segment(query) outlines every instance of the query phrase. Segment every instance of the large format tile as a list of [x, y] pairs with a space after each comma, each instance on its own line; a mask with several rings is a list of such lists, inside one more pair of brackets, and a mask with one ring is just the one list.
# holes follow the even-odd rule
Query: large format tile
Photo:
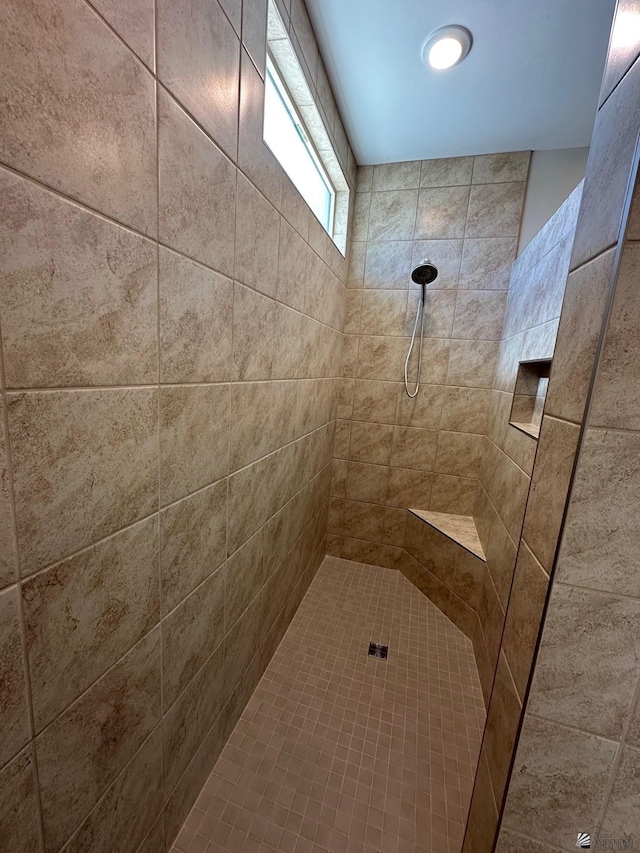
[[270, 379], [272, 371], [273, 354], [275, 345], [275, 322], [276, 302], [247, 287], [236, 283], [234, 287], [233, 314], [233, 378], [237, 380], [247, 380]]
[[0, 593], [0, 681], [2, 688], [0, 695], [0, 766], [8, 761], [26, 744], [30, 736], [27, 712], [27, 705], [24, 656], [22, 645], [22, 630], [19, 619], [18, 604], [18, 590], [15, 586]]
[[442, 158], [430, 159], [422, 161], [420, 187], [447, 187], [463, 185], [470, 185], [473, 169], [473, 157], [458, 157], [456, 158]]
[[640, 437], [637, 433], [595, 430], [588, 429], [581, 450], [558, 563], [558, 579], [564, 582], [640, 598], [640, 581], [637, 570], [638, 536], [637, 513], [639, 494], [638, 484]]
[[275, 298], [278, 278], [278, 257], [280, 216], [278, 212], [253, 186], [243, 175], [239, 173], [237, 191], [237, 206], [235, 240], [235, 279], [256, 289]]
[[472, 186], [469, 202], [469, 208], [465, 236], [471, 238], [506, 237], [518, 237], [525, 187], [523, 182], [479, 184]]
[[239, 39], [216, 1], [192, 0], [159, 0], [157, 7], [157, 71], [159, 78], [229, 156], [235, 159], [237, 148], [238, 118], [238, 86], [240, 55]]
[[29, 574], [78, 550], [157, 509], [158, 472], [157, 467], [157, 392], [152, 389], [129, 389], [15, 394], [8, 397], [8, 412], [14, 468], [18, 537], [23, 573]]
[[91, 0], [91, 4], [145, 63], [152, 71], [155, 66], [154, 0], [134, 0], [124, 5], [115, 0]]
[[437, 188], [421, 189], [418, 197], [415, 231], [415, 239], [420, 240], [450, 239], [464, 237], [469, 199], [469, 186], [455, 186]]
[[157, 628], [136, 646], [72, 705], [40, 734], [36, 743], [46, 850], [55, 851], [79, 825], [90, 809], [148, 736], [160, 719], [160, 632]]
[[158, 575], [158, 528], [157, 517], [138, 524], [34, 577], [25, 584], [23, 593], [26, 633], [35, 728], [39, 731], [72, 702], [149, 631], [158, 622], [160, 614], [160, 595]]
[[[442, 290], [457, 289], [461, 270], [461, 262], [463, 247], [463, 241], [459, 239], [444, 240], [440, 239], [432, 240], [418, 240], [413, 243], [412, 258], [412, 268], [424, 260], [428, 260], [438, 268], [438, 275], [435, 281], [428, 286], [428, 290]], [[412, 282], [408, 286], [418, 290], [419, 286]]]
[[502, 652], [497, 663], [496, 674], [488, 712], [482, 752], [486, 752], [487, 762], [496, 801], [501, 802], [508, 779], [512, 755], [516, 742], [522, 707], [509, 667]]
[[555, 584], [546, 617], [528, 707], [531, 713], [607, 737], [619, 740], [630, 714], [637, 678], [637, 660], [640, 655], [640, 602], [631, 599]]
[[600, 104], [606, 99], [621, 80], [640, 53], [640, 37], [637, 31], [637, 20], [640, 13], [640, 3], [636, 0], [621, 0], [617, 4], [612, 28], [606, 65], [600, 96]]
[[220, 479], [228, 474], [230, 389], [228, 385], [162, 387], [160, 391], [160, 503], [165, 505]]
[[370, 241], [387, 240], [411, 240], [414, 232], [418, 191], [414, 190], [400, 190], [372, 193], [369, 215], [369, 225], [368, 236]]
[[465, 238], [461, 264], [459, 288], [469, 290], [508, 290], [512, 264], [515, 257], [517, 246], [517, 239], [512, 237], [502, 238]]
[[[366, 244], [366, 264], [364, 268], [364, 287], [375, 289], [407, 289], [409, 286], [412, 251], [412, 244], [409, 239], [408, 240], [392, 241], [371, 242]], [[355, 243], [351, 249], [354, 254], [358, 251], [358, 247]]]
[[221, 564], [226, 558], [226, 513], [227, 481], [223, 480], [173, 505], [160, 513], [160, 560], [162, 609], [164, 613], [172, 609]]
[[574, 850], [577, 834], [594, 825], [594, 818], [603, 802], [605, 790], [617, 749], [617, 743], [526, 715], [521, 733], [503, 819], [505, 827], [569, 851]]
[[[618, 839], [623, 838], [628, 844], [633, 845], [638, 832], [638, 817], [640, 813], [640, 751], [626, 746], [623, 751], [602, 824], [602, 835]], [[601, 841], [605, 842], [604, 836]]]
[[147, 70], [82, 0], [67, 2], [39, 0], [12, 0], [3, 5], [0, 21], [0, 68], [3, 136], [0, 145], [0, 159], [8, 165], [146, 234], [156, 234], [155, 83]]
[[6, 386], [20, 388], [83, 385], [143, 384], [157, 381], [157, 291], [155, 246], [149, 241], [84, 210], [6, 171], [0, 172], [0, 202], [3, 224], [0, 234], [0, 291]]
[[418, 188], [420, 185], [421, 161], [410, 161], [406, 162], [394, 163], [378, 165], [373, 167], [373, 174], [372, 191], [404, 190]]
[[12, 853], [41, 853], [39, 805], [34, 763], [31, 746], [28, 746], [0, 770], [0, 831], [3, 842]]
[[506, 304], [506, 293], [501, 292], [461, 290], [457, 295], [455, 311], [455, 318], [452, 335], [455, 339], [478, 340], [500, 340]]
[[527, 181], [530, 156], [530, 151], [518, 151], [495, 154], [480, 155], [474, 158], [474, 162], [472, 184], [484, 184], [521, 181]]
[[498, 341], [454, 340], [451, 343], [447, 374], [447, 385], [481, 388], [492, 388], [498, 355], [499, 345]]
[[236, 168], [173, 100], [160, 89], [158, 101], [159, 210], [158, 215], [160, 241], [228, 276], [233, 275], [236, 189]]
[[[0, 395], [0, 447], [0, 589], [14, 582], [17, 576], [17, 558], [13, 519], [9, 489], [9, 477], [7, 465], [6, 443], [4, 426], [4, 403]], [[395, 393], [393, 399], [393, 409], [395, 412]]]
[[160, 374], [162, 382], [207, 382], [226, 381], [231, 378], [232, 340], [233, 285], [232, 281], [192, 261], [160, 247], [159, 260], [160, 327]]

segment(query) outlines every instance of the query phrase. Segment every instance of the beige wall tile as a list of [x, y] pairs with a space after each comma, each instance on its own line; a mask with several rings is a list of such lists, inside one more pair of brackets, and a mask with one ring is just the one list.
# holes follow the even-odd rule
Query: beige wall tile
[[504, 315], [506, 306], [506, 294], [501, 292], [473, 291], [459, 291], [456, 299], [455, 320], [453, 328], [453, 337], [461, 339], [500, 340]]
[[406, 162], [385, 164], [374, 166], [373, 171], [372, 191], [402, 190], [418, 188], [420, 185], [421, 161], [408, 161]]
[[[0, 453], [0, 589], [14, 582], [17, 576], [17, 557], [12, 508], [9, 489], [9, 477], [7, 465], [6, 443], [4, 425], [4, 403], [0, 395]], [[395, 392], [393, 396], [393, 408], [395, 411]]]
[[18, 534], [23, 574], [28, 574], [78, 550], [157, 509], [157, 392], [152, 389], [130, 389], [19, 394], [8, 396], [8, 413], [13, 455]]
[[639, 9], [637, 0], [620, 0], [616, 7], [616, 12], [614, 17], [613, 28], [600, 96], [600, 105], [607, 98], [626, 73], [640, 53], [640, 41], [636, 33], [630, 32], [630, 23], [638, 13]]
[[433, 477], [431, 473], [419, 470], [392, 467], [390, 469], [387, 503], [392, 506], [401, 507], [407, 507], [424, 508], [429, 506]]
[[[76, 0], [64, 5], [31, 0], [6, 10], [0, 47], [4, 133], [0, 153], [2, 162], [144, 233], [156, 235], [155, 87], [151, 75], [84, 2]], [[32, 97], [32, 93], [47, 91], [46, 101]], [[22, 48], [26, 40], [32, 47], [28, 57]], [[40, 61], [31, 61], [36, 51]]]
[[516, 741], [522, 710], [522, 706], [508, 665], [503, 653], [500, 653], [483, 742], [483, 750], [486, 754], [489, 772], [496, 802], [501, 802], [508, 779], [511, 760]]
[[0, 828], [2, 832], [3, 842], [7, 844], [9, 849], [18, 853], [40, 853], [43, 849], [40, 838], [40, 822], [34, 762], [30, 745], [0, 770]]
[[19, 619], [18, 602], [18, 587], [12, 587], [0, 593], [0, 678], [2, 685], [2, 692], [0, 696], [0, 764], [6, 763], [26, 744], [30, 736], [30, 729], [27, 708], [27, 702], [24, 655], [22, 641], [22, 630]]
[[23, 592], [24, 612], [35, 728], [39, 731], [72, 702], [149, 631], [160, 619], [160, 592], [158, 580], [158, 518], [150, 518], [34, 577], [25, 584]]
[[5, 227], [0, 237], [0, 296], [3, 308], [3, 337], [6, 383], [8, 387], [45, 387], [79, 385], [143, 384], [157, 381], [157, 317], [156, 248], [151, 242], [90, 213], [4, 170], [0, 175], [0, 201]]
[[354, 421], [352, 425], [349, 458], [354, 461], [372, 463], [379, 465], [388, 465], [390, 462], [394, 429], [391, 425], [364, 423]]
[[470, 184], [473, 170], [473, 157], [459, 157], [455, 158], [443, 158], [431, 159], [422, 161], [421, 182], [421, 187], [449, 187]]
[[[364, 269], [364, 287], [376, 289], [408, 289], [409, 285], [412, 254], [411, 236], [403, 241], [368, 242], [366, 246], [366, 265]], [[356, 258], [361, 250], [358, 244], [353, 243], [352, 250]]]
[[528, 175], [530, 155], [530, 151], [519, 151], [506, 153], [482, 155], [474, 157], [474, 162], [472, 184], [486, 184], [504, 182], [526, 181]]
[[463, 848], [463, 853], [479, 853], [492, 847], [498, 825], [498, 811], [494, 797], [486, 759], [483, 755], [480, 761], [478, 772], [469, 814]]
[[424, 430], [407, 427], [395, 426], [393, 430], [393, 445], [390, 464], [398, 468], [414, 468], [427, 471], [433, 471], [434, 467], [437, 447], [438, 434], [437, 430]]
[[158, 100], [159, 118], [158, 146], [160, 191], [158, 216], [160, 241], [228, 276], [233, 274], [236, 189], [236, 168], [170, 97], [160, 90]]
[[[412, 258], [412, 268], [427, 258], [438, 267], [438, 278], [428, 286], [428, 290], [455, 290], [458, 286], [463, 245], [463, 241], [458, 239], [452, 240], [420, 240], [413, 243]], [[414, 289], [418, 289], [419, 285], [410, 282], [409, 286]]]
[[149, 0], [135, 0], [124, 7], [115, 0], [92, 0], [91, 4], [104, 18], [145, 63], [152, 71], [155, 67], [154, 4]]
[[380, 543], [382, 539], [385, 515], [385, 507], [378, 504], [370, 504], [348, 500], [344, 502], [343, 535], [354, 539], [362, 539]]
[[617, 838], [626, 838], [627, 842], [634, 843], [634, 838], [637, 834], [638, 818], [640, 811], [640, 751], [626, 746], [623, 750], [620, 764], [618, 768], [607, 808], [603, 819], [602, 832]]
[[402, 367], [406, 353], [404, 337], [361, 336], [358, 351], [358, 378], [391, 381], [399, 381], [402, 376]]
[[160, 718], [160, 630], [156, 630], [148, 635], [48, 727], [36, 739], [36, 745], [46, 850], [56, 850], [76, 828], [90, 809], [158, 723]]
[[437, 512], [441, 512], [464, 515], [473, 515], [479, 483], [475, 478], [467, 478], [445, 475], [435, 473], [433, 477], [433, 482], [429, 509]]
[[465, 236], [472, 238], [495, 237], [518, 237], [520, 220], [524, 196], [525, 184], [521, 182], [508, 183], [478, 184], [472, 186], [469, 201], [469, 208]]
[[387, 466], [350, 462], [348, 468], [348, 474], [346, 490], [346, 497], [352, 500], [357, 500], [367, 502], [384, 503], [386, 499], [389, 470]]
[[486, 434], [491, 398], [491, 392], [487, 389], [447, 387], [445, 393], [445, 397], [440, 424], [441, 429], [459, 432]]
[[126, 769], [117, 778], [97, 805], [64, 847], [65, 853], [83, 853], [89, 849], [98, 853], [108, 853], [113, 850], [137, 850], [162, 807], [162, 738], [159, 726], [145, 742]]
[[617, 744], [604, 739], [526, 715], [513, 770], [503, 821], [505, 827], [569, 851], [574, 848], [577, 834], [590, 826], [602, 803], [605, 786], [613, 765]]
[[389, 336], [403, 336], [405, 332], [405, 323], [407, 312], [407, 289], [403, 290], [365, 290], [362, 296], [362, 311], [359, 331], [360, 335]]
[[[440, 338], [447, 339], [451, 338], [455, 312], [456, 296], [454, 291], [436, 291], [426, 292], [425, 299], [425, 313], [423, 326], [425, 339]], [[411, 291], [409, 295], [407, 315], [405, 327], [405, 335], [411, 337], [415, 323], [415, 318], [418, 308], [420, 295], [418, 291]], [[419, 321], [417, 336], [419, 335], [421, 322]], [[419, 337], [415, 338], [419, 345]]]
[[408, 398], [403, 385], [396, 390], [397, 404], [396, 421], [399, 425], [403, 425], [427, 429], [437, 429], [440, 424], [445, 393], [443, 385], [429, 385], [421, 384], [421, 391], [415, 398]]
[[233, 281], [161, 247], [159, 255], [160, 331], [160, 369], [162, 382], [204, 382], [227, 381], [231, 378], [233, 293]]
[[224, 633], [225, 567], [222, 567], [212, 574], [199, 586], [174, 610], [164, 618], [162, 628], [163, 656], [163, 705], [165, 710], [169, 708], [180, 693], [222, 640]]
[[395, 419], [396, 403], [399, 392], [399, 383], [367, 380], [357, 380], [354, 387], [353, 408], [352, 417], [356, 420], [393, 424]]
[[438, 447], [434, 470], [438, 473], [467, 477], [479, 476], [480, 471], [481, 457], [484, 444], [484, 437], [477, 435], [462, 433], [440, 431], [438, 441]]
[[446, 379], [448, 385], [470, 387], [491, 388], [498, 355], [498, 341], [473, 341], [455, 340], [451, 342], [450, 355]]
[[418, 199], [418, 190], [413, 190], [372, 193], [369, 216], [368, 237], [369, 241], [384, 240], [411, 240], [414, 235], [414, 228], [416, 220], [416, 207]]
[[517, 243], [516, 238], [507, 237], [503, 238], [465, 238], [461, 264], [459, 288], [467, 290], [508, 290], [512, 264], [515, 258]]
[[[217, 2], [206, 3], [201, 0], [181, 0], [177, 3], [160, 0], [157, 10], [157, 61], [159, 78], [229, 156], [236, 157], [237, 143], [239, 54], [240, 50], [238, 37]], [[218, 82], [216, 86], [211, 85], [212, 78]]]
[[[303, 238], [282, 218], [280, 226], [279, 253], [277, 271], [277, 299], [292, 307], [301, 310], [305, 310], [305, 285], [307, 272], [311, 272], [310, 261], [311, 251]], [[249, 231], [245, 252], [252, 247], [251, 233]], [[258, 282], [257, 289], [267, 292]], [[358, 295], [357, 291], [353, 292], [353, 296]]]
[[171, 506], [160, 513], [160, 540], [161, 544], [160, 563], [162, 606], [163, 613], [170, 611], [224, 561], [226, 556], [226, 515], [227, 481], [223, 480]]
[[162, 387], [160, 393], [160, 501], [163, 506], [226, 476], [229, 469], [229, 418], [230, 390], [228, 385]]
[[234, 287], [233, 318], [233, 377], [238, 380], [267, 379], [271, 377], [274, 346], [275, 324], [275, 302], [249, 288], [236, 283]]
[[224, 615], [225, 621], [225, 632], [229, 631], [259, 592], [269, 576], [269, 563], [266, 559], [265, 550], [265, 535], [263, 527], [243, 544], [228, 560], [226, 566], [225, 609]]
[[469, 199], [469, 186], [447, 186], [433, 189], [421, 189], [418, 200], [415, 233], [415, 239], [422, 240], [447, 239], [464, 237]]
[[264, 75], [265, 71], [266, 57], [267, 23], [267, 0], [250, 0], [243, 4], [242, 15], [242, 37], [245, 48], [253, 60], [260, 73]]
[[235, 279], [272, 297], [276, 295], [278, 276], [278, 257], [280, 218], [278, 211], [263, 197], [243, 175], [238, 174], [235, 243]]
[[525, 847], [532, 853], [553, 853], [557, 848], [552, 847], [531, 838], [520, 835], [501, 826], [496, 851], [496, 853], [515, 853]]

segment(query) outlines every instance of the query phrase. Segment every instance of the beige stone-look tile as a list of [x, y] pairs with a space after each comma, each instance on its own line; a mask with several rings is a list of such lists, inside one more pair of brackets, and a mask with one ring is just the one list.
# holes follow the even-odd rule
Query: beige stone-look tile
[[528, 837], [522, 836], [503, 827], [501, 827], [496, 849], [496, 853], [516, 853], [525, 848], [532, 853], [556, 853], [557, 847], [551, 847], [546, 844]]
[[379, 565], [380, 561], [380, 545], [371, 541], [356, 539], [346, 537], [342, 539], [341, 554], [346, 559], [365, 564], [370, 566]]
[[265, 197], [279, 210], [282, 193], [283, 169], [263, 140], [264, 82], [245, 51], [241, 49], [240, 111], [237, 165]]
[[488, 423], [491, 400], [491, 392], [487, 389], [447, 387], [445, 391], [445, 396], [440, 425], [441, 430], [471, 433], [486, 434]]
[[35, 727], [38, 732], [72, 702], [149, 631], [160, 619], [160, 595], [158, 569], [158, 523], [155, 517], [138, 524], [34, 577], [25, 584], [23, 592], [25, 624]]
[[30, 736], [27, 703], [24, 656], [22, 644], [22, 630], [19, 619], [18, 602], [18, 589], [14, 586], [0, 593], [0, 682], [2, 686], [0, 697], [0, 765], [5, 764], [26, 744]]
[[160, 631], [157, 629], [148, 635], [39, 735], [36, 744], [46, 850], [56, 850], [76, 828], [91, 808], [158, 723], [160, 718]]
[[371, 192], [357, 192], [355, 197], [353, 214], [352, 233], [352, 240], [356, 242], [367, 241], [368, 237], [370, 206], [371, 207]]
[[461, 238], [465, 236], [465, 225], [469, 200], [469, 186], [447, 186], [438, 188], [421, 189], [418, 198], [415, 232], [415, 240], [427, 240]]
[[0, 175], [0, 202], [4, 225], [0, 235], [0, 295], [3, 307], [3, 335], [5, 374], [7, 387], [45, 387], [79, 385], [142, 384], [157, 381], [157, 317], [156, 249], [151, 242], [82, 209], [4, 170]]
[[640, 273], [640, 246], [636, 243], [627, 243], [624, 248], [615, 286], [613, 302], [608, 319], [603, 349], [599, 359], [597, 376], [590, 405], [589, 420], [591, 426], [602, 426], [633, 430], [640, 430], [640, 417], [638, 413], [639, 398], [634, 381], [639, 352], [638, 347], [638, 324], [640, 320], [640, 307], [637, 284]]
[[280, 218], [278, 211], [263, 197], [243, 175], [238, 174], [235, 250], [235, 279], [273, 297], [276, 295], [278, 276], [278, 257]]
[[338, 381], [338, 387], [335, 408], [336, 417], [343, 419], [350, 419], [353, 415], [354, 396], [356, 381], [352, 378], [343, 378]]
[[299, 385], [291, 380], [284, 382], [266, 382], [234, 384], [231, 388], [231, 421], [233, 428], [230, 433], [230, 470], [235, 470], [256, 460], [300, 436], [295, 421], [299, 419], [298, 404]]
[[92, 0], [91, 4], [145, 63], [152, 71], [155, 66], [154, 4], [149, 0], [136, 0], [123, 6], [115, 0]]
[[573, 272], [568, 277], [549, 387], [546, 402], [547, 413], [580, 423], [584, 411], [598, 342], [605, 315], [607, 298], [610, 290], [615, 249], [611, 249]]
[[[6, 443], [4, 426], [4, 402], [0, 395], [0, 438], [0, 589], [13, 583], [17, 578], [17, 557], [13, 518], [9, 487], [10, 482], [7, 464]], [[395, 412], [395, 393], [392, 393], [393, 402], [391, 406]]]
[[467, 238], [464, 242], [460, 272], [459, 288], [466, 290], [508, 290], [512, 264], [515, 258], [517, 246], [517, 239], [510, 237], [498, 238]]
[[481, 388], [492, 388], [500, 344], [496, 341], [482, 341], [452, 340], [450, 348], [450, 353], [446, 378], [447, 385], [455, 386]]
[[403, 336], [405, 332], [405, 322], [407, 310], [407, 289], [403, 290], [366, 290], [362, 295], [362, 311], [359, 331], [361, 335], [388, 336]]
[[517, 750], [503, 821], [505, 827], [571, 851], [574, 847], [577, 834], [593, 824], [593, 816], [598, 814], [612, 767], [618, 744], [607, 740], [526, 715]]
[[[454, 322], [456, 299], [455, 291], [441, 291], [436, 290], [425, 293], [425, 309], [424, 322], [420, 319], [418, 323], [417, 335], [416, 339], [419, 345], [419, 333], [422, 325], [424, 338], [429, 339], [439, 338], [450, 339]], [[421, 295], [418, 291], [411, 291], [408, 302], [405, 329], [405, 335], [410, 338], [414, 328]]]
[[[602, 834], [619, 839], [624, 838], [633, 845], [638, 829], [638, 815], [640, 811], [640, 751], [627, 746], [622, 750], [622, 755], [602, 824]], [[604, 844], [605, 839], [597, 839]]]
[[310, 210], [306, 202], [294, 184], [285, 172], [282, 179], [281, 203], [280, 210], [281, 214], [303, 239], [308, 240], [309, 228]]
[[237, 283], [234, 286], [233, 317], [233, 371], [235, 380], [250, 380], [267, 379], [271, 377], [275, 338], [275, 302], [251, 289]]
[[353, 397], [353, 410], [352, 415], [354, 420], [393, 424], [395, 420], [396, 402], [399, 391], [399, 384], [394, 382], [362, 380], [356, 380]]
[[227, 483], [225, 479], [183, 500], [160, 513], [160, 563], [162, 606], [163, 614], [172, 609], [219, 566], [224, 562], [226, 555], [226, 511]]
[[226, 476], [229, 468], [229, 423], [230, 390], [228, 385], [210, 385], [206, 386], [190, 386], [162, 387], [160, 392], [160, 501], [163, 506]]
[[[364, 269], [364, 287], [374, 289], [408, 289], [410, 280], [412, 252], [412, 245], [410, 238], [402, 241], [371, 242], [366, 245], [366, 265]], [[354, 251], [358, 252], [358, 247], [354, 243]]]
[[619, 739], [630, 713], [637, 674], [636, 660], [640, 654], [640, 601], [566, 586], [557, 582], [553, 589], [543, 631], [528, 708], [531, 713], [607, 737]]
[[[420, 375], [421, 388], [437, 385], [444, 385], [448, 366], [451, 342], [446, 338], [429, 338], [425, 337], [423, 341], [422, 367]], [[414, 345], [408, 372], [410, 389], [413, 391], [418, 372], [419, 360], [419, 347]], [[402, 343], [400, 377], [403, 375], [405, 358], [410, 346], [410, 337], [405, 337]], [[445, 298], [451, 294], [444, 293]]]
[[161, 381], [174, 383], [226, 381], [231, 378], [233, 289], [232, 281], [196, 263], [160, 247], [159, 262], [160, 311], [160, 361]]
[[344, 500], [336, 498], [330, 498], [329, 503], [329, 508], [327, 526], [327, 532], [340, 537], [343, 533], [343, 520]]
[[453, 337], [460, 339], [500, 340], [506, 305], [506, 293], [502, 292], [480, 291], [467, 291], [458, 291], [455, 312], [455, 320], [453, 328]]
[[349, 459], [353, 461], [371, 463], [379, 465], [388, 465], [390, 461], [394, 428], [390, 425], [371, 423], [363, 423], [355, 421], [352, 424]]
[[173, 790], [179, 779], [220, 714], [224, 702], [223, 684], [224, 645], [221, 643], [211, 655], [163, 718], [163, 742], [165, 767], [164, 782], [166, 790]]
[[265, 531], [261, 528], [238, 549], [228, 560], [226, 566], [225, 613], [225, 632], [229, 631], [251, 602], [259, 592], [269, 576], [269, 567], [268, 562], [265, 558]]
[[433, 477], [432, 473], [420, 470], [390, 467], [389, 480], [387, 499], [387, 505], [404, 508], [413, 507], [421, 508], [429, 506]]
[[35, 766], [31, 746], [28, 746], [11, 761], [0, 769], [0, 830], [2, 834], [3, 842], [12, 853], [39, 853], [43, 850], [40, 838], [40, 823]]
[[512, 182], [493, 184], [477, 184], [472, 186], [469, 202], [469, 208], [465, 236], [471, 238], [502, 237], [517, 237], [519, 232], [521, 211], [523, 203], [525, 186], [525, 182]]
[[349, 246], [349, 252], [348, 256], [349, 260], [347, 282], [347, 287], [351, 289], [361, 289], [364, 285], [364, 279], [367, 243], [363, 242], [358, 243], [350, 241]]
[[484, 437], [479, 435], [464, 433], [439, 431], [438, 446], [434, 470], [439, 473], [468, 477], [479, 476], [482, 451], [484, 444]]
[[165, 853], [166, 849], [164, 825], [164, 812], [162, 811], [152, 825], [150, 829], [140, 845], [136, 853]]
[[571, 270], [575, 269], [615, 243], [618, 239], [625, 196], [627, 191], [637, 140], [637, 129], [640, 118], [640, 106], [636, 97], [640, 80], [640, 65], [636, 62], [596, 115], [585, 179], [580, 211], [571, 260]]
[[401, 426], [395, 426], [393, 430], [393, 446], [391, 454], [390, 464], [397, 468], [409, 468], [427, 471], [433, 471], [436, 457], [438, 434], [437, 430], [424, 430]]
[[485, 550], [489, 572], [496, 592], [500, 601], [502, 608], [506, 610], [508, 604], [517, 556], [517, 548], [510, 536], [500, 517], [494, 511], [488, 538], [485, 545]]
[[491, 454], [485, 453], [483, 460], [483, 469], [486, 463], [488, 476], [481, 475], [488, 494], [499, 515], [512, 541], [517, 542], [520, 537], [530, 483], [530, 479], [512, 460], [499, 450], [495, 448]]
[[605, 70], [600, 95], [600, 105], [607, 98], [626, 73], [640, 53], [640, 39], [637, 32], [633, 29], [633, 25], [640, 13], [640, 6], [637, 0], [621, 0], [616, 7]]
[[[424, 260], [428, 260], [438, 268], [438, 275], [435, 281], [428, 285], [427, 290], [455, 290], [458, 286], [463, 245], [463, 241], [458, 239], [450, 240], [420, 240], [413, 243], [411, 269]], [[418, 290], [420, 286], [410, 281], [409, 287]]]
[[378, 504], [371, 504], [347, 500], [344, 504], [343, 527], [343, 535], [347, 537], [367, 540], [379, 543], [382, 539], [385, 514], [385, 507]]
[[638, 488], [637, 484], [639, 439], [638, 434], [588, 429], [580, 453], [558, 565], [558, 578], [566, 583], [638, 597], [640, 593], [640, 583], [637, 576], [637, 551], [638, 535], [636, 519], [637, 514]]
[[456, 158], [443, 158], [431, 159], [422, 161], [421, 178], [420, 187], [447, 187], [463, 185], [469, 185], [471, 181], [473, 168], [473, 157], [458, 157]]
[[436, 512], [442, 512], [463, 515], [473, 515], [479, 484], [477, 479], [438, 474], [434, 474], [429, 509]]
[[225, 568], [221, 567], [212, 574], [163, 620], [163, 704], [165, 709], [169, 708], [183, 689], [217, 647], [224, 635]]
[[[159, 726], [153, 732], [129, 764], [108, 789], [97, 805], [63, 848], [64, 853], [84, 853], [89, 850], [99, 853], [109, 853], [114, 850], [127, 851], [137, 851], [162, 807], [162, 740]], [[156, 848], [155, 853], [160, 853], [160, 848]]]
[[268, 4], [267, 0], [248, 0], [243, 4], [242, 15], [242, 36], [243, 44], [261, 74], [265, 74], [267, 30]]
[[535, 466], [532, 479], [523, 530], [523, 534], [530, 547], [547, 572], [551, 570], [561, 530], [569, 486], [578, 445], [580, 429], [577, 425], [545, 416], [542, 423]]
[[[10, 3], [4, 8], [1, 20], [0, 68], [3, 135], [0, 152], [2, 162], [148, 235], [156, 234], [155, 86], [152, 76], [87, 5], [77, 0], [65, 3], [31, 0], [23, 3]], [[31, 51], [23, 50], [28, 41]]]
[[531, 668], [549, 584], [549, 578], [528, 547], [525, 542], [521, 542], [506, 619], [503, 647], [510, 669], [520, 697], [524, 699]]
[[421, 161], [408, 161], [406, 162], [392, 163], [374, 166], [373, 171], [372, 191], [404, 190], [418, 188], [420, 185]]
[[474, 164], [472, 180], [472, 184], [486, 184], [504, 182], [526, 181], [528, 175], [530, 155], [530, 151], [519, 151], [506, 153], [482, 155], [474, 157]]
[[397, 409], [395, 422], [399, 425], [425, 429], [439, 429], [445, 395], [445, 388], [441, 385], [427, 385], [422, 383], [417, 397], [412, 398], [408, 397], [403, 385], [396, 386]]
[[159, 78], [208, 133], [230, 157], [235, 158], [237, 147], [238, 117], [238, 88], [240, 49], [238, 37], [217, 2], [205, 2], [201, 0], [181, 0], [174, 2], [159, 0], [157, 8], [157, 71]]
[[416, 216], [416, 207], [418, 199], [418, 192], [415, 188], [410, 190], [400, 190], [372, 193], [369, 214], [368, 239], [372, 241], [387, 240], [409, 240], [413, 239]]
[[357, 171], [356, 192], [359, 193], [371, 192], [373, 179], [374, 166], [358, 166]]
[[349, 499], [372, 503], [384, 504], [387, 496], [387, 487], [389, 476], [389, 470], [387, 466], [354, 462], [349, 462], [345, 496]]
[[489, 771], [496, 801], [501, 802], [508, 778], [512, 755], [516, 742], [522, 707], [509, 667], [503, 653], [499, 657], [494, 685], [488, 712], [483, 747], [486, 754]]
[[[280, 225], [279, 254], [277, 268], [277, 297], [279, 301], [299, 310], [305, 310], [305, 290], [306, 276], [309, 268], [310, 250], [304, 239], [283, 219]], [[248, 251], [254, 243], [249, 235], [244, 252]], [[348, 296], [359, 296], [359, 291], [349, 291]], [[258, 284], [257, 289], [265, 290]]]
[[129, 389], [16, 394], [8, 396], [8, 415], [12, 449], [18, 537], [23, 575], [32, 573], [157, 510], [157, 392], [152, 389]]
[[402, 377], [402, 365], [406, 354], [405, 339], [401, 337], [367, 336], [361, 336], [359, 340], [357, 378], [366, 379], [392, 381], [400, 381]]
[[382, 537], [384, 543], [395, 546], [402, 546], [404, 541], [404, 536], [407, 517], [406, 510], [392, 507], [386, 507], [384, 516]]
[[499, 823], [498, 811], [494, 797], [486, 757], [482, 752], [479, 764], [470, 807], [463, 849], [463, 853], [481, 853], [492, 848]]
[[159, 118], [158, 140], [159, 156], [159, 237], [162, 242], [228, 276], [233, 275], [236, 192], [236, 168], [173, 100], [160, 89], [158, 98]]
[[362, 311], [363, 293], [361, 289], [357, 290], [349, 290], [346, 295], [345, 320], [343, 331], [345, 335], [357, 335], [359, 331]]

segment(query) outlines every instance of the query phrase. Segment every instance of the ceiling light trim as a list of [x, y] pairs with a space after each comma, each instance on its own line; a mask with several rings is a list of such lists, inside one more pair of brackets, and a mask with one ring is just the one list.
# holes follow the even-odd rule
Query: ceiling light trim
[[424, 42], [421, 53], [423, 63], [429, 68], [437, 71], [449, 69], [461, 63], [469, 53], [473, 43], [473, 39], [469, 30], [459, 25], [448, 25], [440, 28], [433, 32]]

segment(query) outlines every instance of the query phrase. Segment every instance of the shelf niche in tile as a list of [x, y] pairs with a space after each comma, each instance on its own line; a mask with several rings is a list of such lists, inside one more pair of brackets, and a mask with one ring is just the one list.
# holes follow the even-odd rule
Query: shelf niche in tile
[[545, 359], [520, 362], [515, 386], [509, 423], [514, 427], [537, 439], [539, 434], [551, 367], [551, 359]]

